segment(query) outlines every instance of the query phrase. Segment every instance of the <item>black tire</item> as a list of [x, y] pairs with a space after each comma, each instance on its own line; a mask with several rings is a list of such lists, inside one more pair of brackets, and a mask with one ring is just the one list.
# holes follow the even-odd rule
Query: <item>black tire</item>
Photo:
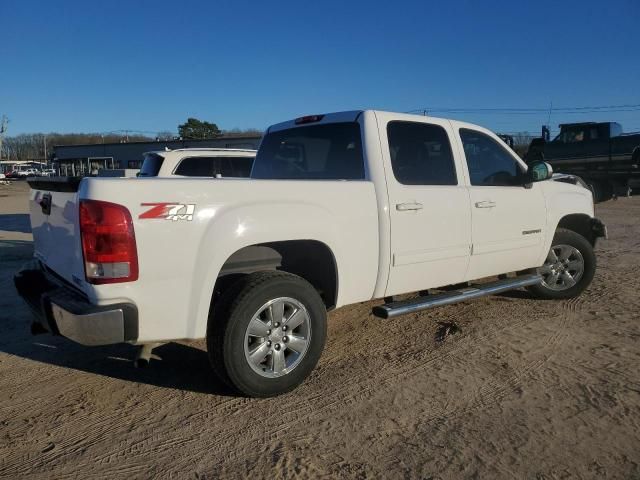
[[[562, 290], [554, 290], [543, 283], [534, 286], [528, 287], [529, 291], [539, 298], [546, 299], [567, 299], [576, 297], [582, 293], [590, 284], [594, 276], [596, 268], [596, 258], [591, 243], [585, 238], [579, 234], [570, 230], [559, 228], [555, 234], [552, 243], [552, 250], [554, 246], [563, 245], [567, 245], [578, 250], [582, 257], [583, 263], [583, 271], [581, 277], [576, 281], [575, 285]], [[542, 267], [537, 270], [541, 271]]]
[[[301, 277], [284, 272], [259, 272], [245, 276], [232, 285], [220, 298], [210, 313], [207, 336], [207, 346], [210, 362], [217, 376], [229, 386], [243, 394], [252, 397], [269, 397], [289, 392], [302, 383], [315, 367], [322, 353], [326, 337], [326, 307], [314, 287]], [[249, 324], [259, 310], [269, 301], [283, 297], [291, 298], [303, 305], [307, 312], [310, 326], [310, 339], [305, 352], [294, 368], [289, 372], [274, 378], [267, 378], [255, 372], [245, 354], [246, 335]]]

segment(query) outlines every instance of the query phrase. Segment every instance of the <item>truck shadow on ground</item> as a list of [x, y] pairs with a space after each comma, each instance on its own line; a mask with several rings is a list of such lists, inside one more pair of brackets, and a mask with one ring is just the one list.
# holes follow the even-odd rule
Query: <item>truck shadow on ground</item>
[[523, 290], [512, 290], [496, 294], [495, 297], [518, 299], [530, 300], [535, 298], [531, 293], [526, 290], [522, 289]]
[[[199, 393], [227, 396], [237, 396], [237, 394], [227, 387], [216, 377], [211, 369], [206, 351], [180, 343], [168, 343], [154, 350], [161, 360], [152, 360], [146, 368], [135, 368], [133, 362], [136, 352], [136, 347], [129, 345], [116, 345], [100, 347], [87, 347], [76, 344], [64, 338], [44, 334], [27, 338], [21, 335], [23, 341], [0, 344], [0, 351], [31, 360], [130, 382]], [[24, 322], [24, 330], [28, 336], [28, 322]]]
[[13, 276], [20, 268], [23, 263], [31, 259], [33, 254], [33, 245], [31, 241], [0, 240], [0, 352], [34, 361], [131, 382], [200, 393], [228, 396], [238, 395], [223, 384], [214, 374], [210, 366], [207, 352], [199, 347], [204, 342], [196, 342], [192, 345], [185, 342], [171, 342], [154, 349], [153, 353], [159, 356], [162, 360], [152, 360], [146, 368], [135, 368], [133, 363], [138, 347], [126, 344], [97, 347], [82, 346], [64, 338], [45, 334], [34, 336], [29, 332], [33, 314], [18, 295], [13, 285]]
[[30, 221], [29, 214], [0, 214], [0, 230], [14, 232], [27, 233], [31, 233], [31, 226]]

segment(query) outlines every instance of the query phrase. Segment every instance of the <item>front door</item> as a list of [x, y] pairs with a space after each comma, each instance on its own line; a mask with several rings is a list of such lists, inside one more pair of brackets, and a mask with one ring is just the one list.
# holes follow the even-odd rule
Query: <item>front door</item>
[[384, 121], [384, 117], [379, 117], [381, 138], [383, 143], [388, 192], [390, 203], [391, 239], [391, 263], [386, 295], [391, 295], [458, 283], [463, 280], [468, 265], [471, 241], [471, 221], [468, 192], [459, 173], [462, 169], [461, 161], [453, 155], [451, 138], [452, 132], [450, 123], [445, 120], [427, 119], [423, 122], [417, 121]]
[[470, 280], [536, 267], [542, 252], [546, 219], [546, 207], [543, 194], [539, 184], [534, 183], [524, 186], [523, 175], [526, 167], [501, 141], [485, 133], [473, 129], [461, 128], [459, 134], [466, 160], [469, 176], [469, 191], [472, 215], [472, 251], [466, 280]]

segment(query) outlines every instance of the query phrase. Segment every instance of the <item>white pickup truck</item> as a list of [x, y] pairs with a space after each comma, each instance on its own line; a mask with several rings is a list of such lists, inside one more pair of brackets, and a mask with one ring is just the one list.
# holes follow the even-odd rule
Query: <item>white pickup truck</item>
[[212, 148], [185, 148], [173, 150], [155, 151], [145, 153], [143, 163], [138, 176], [147, 177], [169, 177], [173, 176], [192, 177], [216, 177], [220, 178], [233, 177], [249, 177], [253, 162], [256, 154], [256, 150], [242, 149]]
[[[580, 186], [552, 180], [550, 166], [541, 161], [527, 167], [496, 135], [478, 126], [450, 120], [378, 111], [354, 111], [306, 116], [268, 128], [248, 179], [166, 178], [31, 179], [30, 204], [36, 258], [14, 277], [17, 289], [37, 313], [33, 331], [45, 329], [89, 346], [126, 342], [141, 345], [140, 360], [148, 359], [154, 345], [172, 340], [206, 338], [212, 367], [223, 380], [246, 396], [273, 396], [293, 389], [307, 377], [318, 361], [326, 339], [326, 310], [375, 299], [385, 299], [373, 308], [374, 315], [384, 318], [525, 286], [542, 298], [559, 299], [577, 296], [591, 283], [597, 263], [592, 249], [598, 237], [606, 236], [606, 227], [594, 217], [592, 192]], [[411, 292], [421, 292], [413, 297], [393, 298]]]

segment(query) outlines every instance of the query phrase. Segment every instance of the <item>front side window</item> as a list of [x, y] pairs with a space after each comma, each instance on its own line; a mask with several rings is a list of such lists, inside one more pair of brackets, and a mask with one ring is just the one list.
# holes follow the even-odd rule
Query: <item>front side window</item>
[[478, 186], [521, 186], [523, 173], [520, 165], [505, 148], [492, 138], [484, 133], [468, 129], [460, 129], [460, 135], [463, 145], [470, 177], [471, 185]]
[[441, 126], [430, 124], [413, 122], [393, 121], [388, 124], [387, 130], [392, 168], [396, 179], [403, 185], [457, 185], [457, 179], [451, 147], [446, 131]]
[[361, 180], [365, 177], [360, 128], [358, 122], [342, 122], [307, 126], [287, 129], [269, 133], [264, 137], [257, 154], [251, 174], [251, 178], [262, 179], [352, 180]]

